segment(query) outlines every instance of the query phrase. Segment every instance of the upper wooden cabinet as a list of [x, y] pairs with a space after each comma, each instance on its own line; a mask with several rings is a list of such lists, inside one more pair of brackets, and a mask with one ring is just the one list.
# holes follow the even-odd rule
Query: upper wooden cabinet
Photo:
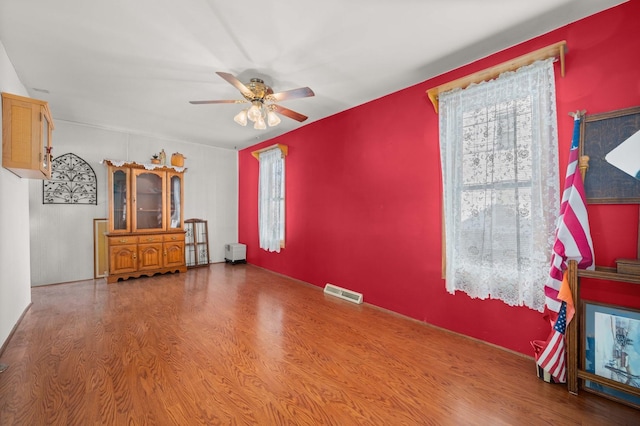
[[143, 233], [182, 230], [184, 228], [183, 217], [184, 183], [183, 179], [184, 173], [168, 166], [152, 166], [125, 162], [119, 163], [105, 160], [108, 170], [109, 233]]
[[2, 151], [3, 156], [2, 163], [3, 167], [24, 178], [39, 179], [50, 179], [51, 173], [51, 163], [52, 157], [51, 153], [52, 133], [54, 127], [49, 108], [47, 102], [2, 92], [2, 113], [3, 131], [2, 136], [3, 140]]

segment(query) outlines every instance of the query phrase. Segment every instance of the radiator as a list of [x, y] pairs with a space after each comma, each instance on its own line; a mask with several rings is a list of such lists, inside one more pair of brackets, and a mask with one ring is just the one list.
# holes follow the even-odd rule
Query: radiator
[[231, 243], [225, 245], [225, 261], [233, 263], [246, 262], [246, 245], [238, 243]]

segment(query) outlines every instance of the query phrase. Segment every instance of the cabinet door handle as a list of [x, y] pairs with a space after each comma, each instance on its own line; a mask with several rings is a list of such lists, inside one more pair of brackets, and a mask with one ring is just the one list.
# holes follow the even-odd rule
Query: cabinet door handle
[[132, 256], [133, 259], [137, 259], [137, 255], [134, 253]]
[[168, 251], [164, 250], [164, 253], [163, 253], [165, 257], [167, 256], [167, 252]]

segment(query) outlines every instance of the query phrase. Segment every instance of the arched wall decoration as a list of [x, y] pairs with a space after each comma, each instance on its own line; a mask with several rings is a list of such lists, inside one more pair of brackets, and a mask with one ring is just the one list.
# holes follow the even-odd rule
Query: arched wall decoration
[[97, 205], [97, 180], [96, 175], [93, 169], [86, 161], [72, 153], [68, 153], [55, 158], [51, 164], [52, 168], [51, 179], [43, 181], [43, 204], [90, 204]]

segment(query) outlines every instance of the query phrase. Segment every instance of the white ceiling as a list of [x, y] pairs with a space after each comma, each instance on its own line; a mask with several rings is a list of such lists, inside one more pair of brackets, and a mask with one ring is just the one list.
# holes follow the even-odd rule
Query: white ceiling
[[[316, 1], [292, 0], [259, 1], [201, 0], [0, 0], [0, 39], [18, 75], [32, 97], [49, 101], [54, 119], [238, 150], [415, 84], [623, 2], [619, 0], [333, 0]], [[243, 99], [238, 91], [214, 72], [229, 72], [245, 83], [252, 77], [261, 78], [277, 92], [307, 86], [314, 90], [316, 97], [284, 101], [280, 104], [310, 117], [302, 124], [283, 116], [280, 126], [261, 131], [235, 124], [232, 117], [244, 107], [236, 104], [191, 105], [190, 100]]]

